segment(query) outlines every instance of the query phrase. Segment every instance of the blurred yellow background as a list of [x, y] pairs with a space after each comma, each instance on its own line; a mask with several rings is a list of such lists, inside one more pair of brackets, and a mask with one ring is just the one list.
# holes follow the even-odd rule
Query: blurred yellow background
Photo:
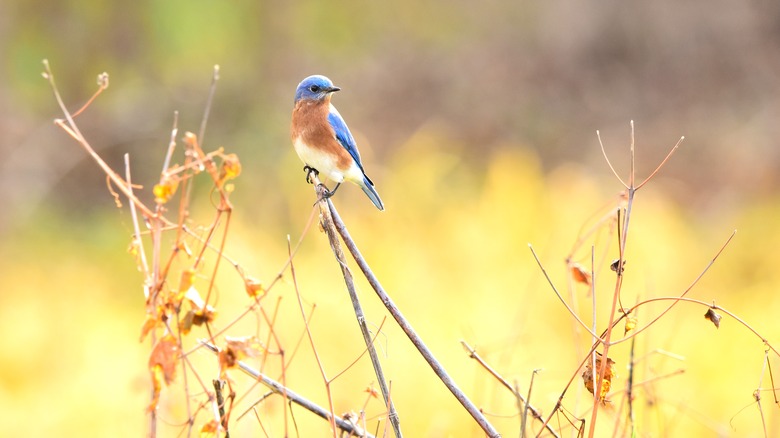
[[[600, 130], [608, 154], [625, 179], [628, 171], [629, 120], [636, 120], [638, 178], [648, 175], [683, 134], [687, 140], [660, 174], [636, 195], [629, 237], [623, 304], [681, 293], [695, 280], [735, 228], [736, 237], [688, 297], [718, 304], [739, 315], [774, 346], [780, 341], [777, 262], [780, 172], [779, 6], [718, 1], [705, 8], [668, 1], [637, 5], [612, 2], [589, 4], [561, 0], [515, 4], [507, 2], [311, 2], [189, 1], [100, 3], [90, 0], [43, 4], [14, 0], [0, 4], [0, 183], [0, 280], [0, 335], [0, 410], [8, 436], [141, 436], [148, 433], [150, 343], [137, 341], [144, 318], [142, 278], [128, 252], [133, 226], [127, 208], [117, 209], [105, 186], [105, 177], [77, 144], [50, 122], [60, 115], [42, 72], [41, 59], [49, 59], [66, 103], [74, 111], [94, 92], [97, 73], [109, 71], [112, 86], [77, 120], [85, 136], [116, 170], [127, 152], [146, 202], [159, 175], [176, 109], [181, 133], [199, 129], [213, 65], [221, 65], [220, 77], [203, 147], [238, 153], [244, 170], [236, 181], [226, 253], [266, 285], [276, 277], [287, 259], [287, 236], [297, 243], [315, 200], [288, 139], [294, 86], [308, 74], [327, 74], [342, 90], [333, 99], [357, 139], [366, 169], [388, 209], [380, 214], [354, 185], [341, 188], [334, 202], [378, 279], [455, 380], [505, 436], [518, 436], [520, 422], [513, 397], [462, 350], [464, 339], [525, 395], [534, 369], [544, 369], [534, 380], [531, 403], [547, 415], [571, 376], [577, 376], [563, 403], [572, 416], [590, 418], [591, 397], [583, 388], [577, 367], [591, 342], [554, 295], [527, 247], [531, 242], [559, 290], [570, 300], [565, 262], [582, 226], [615, 202], [621, 189], [602, 157], [595, 132]], [[640, 436], [761, 436], [765, 431], [752, 391], [770, 387], [762, 341], [729, 317], [717, 329], [702, 317], [707, 308], [681, 303], [636, 340], [637, 383], [635, 404], [636, 430]], [[377, 343], [406, 436], [482, 436], [476, 425], [432, 373], [389, 317]], [[293, 263], [305, 306], [317, 305], [311, 326], [326, 373], [332, 377], [349, 365], [364, 349], [340, 273], [324, 235], [314, 225], [305, 236]], [[275, 328], [287, 355], [296, 349], [304, 328], [288, 270], [262, 303], [269, 315], [279, 306]], [[326, 407], [325, 387], [307, 341], [303, 341], [285, 373], [288, 387]], [[331, 385], [336, 412], [361, 411], [374, 376], [366, 357]], [[239, 279], [226, 263], [218, 276], [216, 328], [235, 318], [249, 303]], [[234, 436], [264, 436], [254, 413], [235, 419], [266, 392], [235, 371]], [[186, 436], [182, 375], [162, 395], [158, 436]], [[615, 276], [603, 267], [596, 275], [598, 330], [605, 329]], [[257, 410], [268, 436], [283, 436], [282, 404], [273, 396]], [[377, 328], [387, 313], [362, 277], [357, 284], [370, 327]], [[625, 435], [626, 413], [613, 408], [601, 411], [596, 436]], [[292, 408], [299, 436], [328, 436], [328, 424], [299, 408]], [[198, 180], [192, 221], [204, 225], [214, 216], [207, 180]], [[771, 392], [763, 390], [761, 403], [768, 436], [780, 434], [780, 415]], [[630, 345], [624, 342], [611, 349], [617, 372], [613, 390], [625, 389]], [[215, 358], [201, 349], [190, 358], [206, 383], [219, 374]], [[590, 295], [585, 285], [572, 286], [581, 319], [591, 323]], [[229, 330], [231, 336], [255, 335], [263, 324], [251, 314]], [[665, 307], [654, 303], [638, 310], [640, 327]], [[616, 259], [616, 243], [603, 237], [597, 244]], [[188, 382], [195, 405], [205, 399], [190, 375]], [[376, 399], [365, 408], [370, 418], [383, 413]], [[195, 432], [211, 417], [202, 410], [195, 419]], [[575, 257], [589, 267], [589, 243]], [[278, 358], [272, 358], [266, 371], [278, 378]], [[203, 328], [195, 328], [186, 342], [207, 336]], [[195, 286], [206, 288], [207, 264]], [[773, 372], [780, 361], [770, 353]]]

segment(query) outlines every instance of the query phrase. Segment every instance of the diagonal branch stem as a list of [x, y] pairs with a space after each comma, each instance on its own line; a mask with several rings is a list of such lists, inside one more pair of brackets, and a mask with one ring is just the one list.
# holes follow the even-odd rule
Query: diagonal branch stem
[[382, 302], [407, 336], [439, 378], [455, 397], [469, 413], [490, 438], [495, 438], [501, 436], [482, 413], [460, 389], [424, 343], [385, 291], [372, 271], [349, 234], [345, 225], [331, 201], [327, 198], [327, 203], [335, 226], [346, 246], [368, 281]]
[[[352, 274], [346, 263], [346, 259], [333, 223], [331, 212], [324, 203], [320, 203], [321, 223], [328, 237], [330, 245], [336, 258], [339, 263], [350, 297], [359, 326], [362, 334], [386, 405], [388, 409], [388, 419], [392, 426], [396, 438], [402, 438], [399, 418], [390, 395], [378, 355], [374, 346], [371, 335], [366, 322], [363, 310], [356, 292]], [[327, 190], [323, 184], [315, 184], [315, 190], [321, 199]]]
[[[247, 375], [255, 379], [275, 393], [281, 395], [291, 402], [296, 404], [304, 408], [326, 420], [330, 421], [331, 413], [326, 409], [305, 398], [278, 382], [270, 378], [244, 363], [243, 361], [238, 361], [238, 368]], [[361, 430], [350, 422], [346, 421], [339, 417], [335, 417], [335, 423], [341, 430], [355, 435], [368, 438], [375, 438], [375, 437]], [[202, 340], [200, 343], [215, 354], [219, 354], [219, 348], [212, 344]]]

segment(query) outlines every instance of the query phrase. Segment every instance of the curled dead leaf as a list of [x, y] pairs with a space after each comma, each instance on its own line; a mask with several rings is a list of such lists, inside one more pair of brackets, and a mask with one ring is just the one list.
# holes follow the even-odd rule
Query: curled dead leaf
[[199, 294], [196, 288], [190, 286], [183, 298], [190, 304], [190, 308], [180, 323], [180, 329], [183, 334], [188, 334], [190, 331], [193, 325], [199, 326], [205, 323], [210, 323], [216, 318], [217, 314], [216, 310], [211, 306], [206, 304]]
[[201, 429], [199, 434], [200, 438], [208, 438], [217, 437], [220, 430], [220, 425], [215, 419], [211, 419], [211, 420], [203, 425]]
[[142, 326], [140, 340], [138, 341], [142, 342], [145, 339], [149, 332], [156, 328], [159, 321], [159, 315], [155, 315], [147, 314], [143, 325]]
[[377, 390], [375, 388], [371, 387], [367, 387], [364, 391], [364, 392], [368, 393], [371, 397], [376, 399], [379, 398], [379, 394]]
[[[610, 265], [611, 270], [620, 274], [625, 270], [625, 266], [627, 263], [626, 259], [622, 261], [622, 266], [619, 259], [614, 259]], [[620, 270], [620, 272], [617, 271]]]
[[173, 335], [168, 334], [159, 339], [155, 345], [150, 356], [149, 363], [149, 368], [153, 385], [153, 395], [152, 400], [148, 408], [149, 412], [155, 410], [158, 404], [163, 382], [167, 385], [173, 382], [180, 352], [177, 340]]
[[221, 185], [227, 181], [233, 179], [239, 176], [242, 170], [240, 162], [236, 154], [231, 153], [223, 156], [223, 160], [220, 172], [219, 180]]
[[592, 278], [590, 273], [584, 269], [581, 265], [577, 263], [573, 263], [570, 268], [573, 279], [578, 282], [585, 284], [589, 286], [591, 285]]
[[252, 277], [247, 276], [245, 279], [245, 288], [247, 293], [251, 298], [256, 299], [261, 296], [265, 294], [266, 291], [260, 281]]
[[160, 182], [153, 187], [153, 194], [155, 197], [155, 202], [159, 204], [165, 204], [173, 197], [177, 190], [179, 183], [178, 178], [170, 175], [163, 175]]
[[149, 368], [161, 367], [166, 385], [172, 383], [175, 377], [176, 367], [180, 353], [177, 340], [173, 335], [169, 334], [159, 339], [155, 345], [150, 356], [149, 363]]
[[195, 270], [192, 268], [187, 268], [182, 270], [178, 292], [185, 292], [189, 290], [192, 286], [195, 275]]
[[624, 335], [633, 330], [634, 330], [637, 324], [637, 318], [635, 317], [627, 317], [626, 320], [624, 328]]
[[[609, 392], [612, 380], [615, 376], [614, 369], [615, 361], [609, 358], [607, 358], [606, 368], [602, 380], [599, 397], [598, 397], [601, 404], [605, 404], [609, 402], [606, 398], [606, 396]], [[596, 383], [594, 376], [593, 361], [588, 361], [582, 376], [586, 389], [592, 394], [594, 394], [594, 383]], [[596, 374], [600, 373], [602, 364], [602, 357], [597, 355], [595, 362]]]
[[228, 369], [236, 367], [239, 361], [249, 357], [257, 357], [260, 353], [261, 345], [255, 336], [237, 337], [237, 338], [226, 336], [226, 347], [221, 350], [218, 355], [218, 359], [220, 366], [220, 374], [221, 378], [225, 378], [225, 373]]
[[717, 313], [716, 313], [714, 308], [709, 308], [705, 314], [704, 317], [715, 325], [716, 328], [719, 328], [721, 318], [723, 317]]

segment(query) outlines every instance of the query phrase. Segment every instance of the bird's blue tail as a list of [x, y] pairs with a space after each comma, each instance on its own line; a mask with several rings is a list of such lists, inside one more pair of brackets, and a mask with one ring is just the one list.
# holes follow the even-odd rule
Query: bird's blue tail
[[384, 206], [370, 179], [368, 177], [364, 177], [363, 183], [359, 185], [364, 192], [370, 199], [373, 203], [380, 211], [384, 211]]

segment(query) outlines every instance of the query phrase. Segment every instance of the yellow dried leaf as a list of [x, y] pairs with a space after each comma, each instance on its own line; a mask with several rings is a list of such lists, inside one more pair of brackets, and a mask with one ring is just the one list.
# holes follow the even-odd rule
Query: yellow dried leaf
[[193, 254], [192, 251], [185, 241], [180, 241], [177, 247], [177, 249], [182, 251], [186, 253], [188, 257], [192, 257]]
[[161, 391], [162, 387], [163, 375], [162, 366], [156, 365], [150, 368], [151, 377], [153, 385], [153, 393], [152, 400], [149, 405], [147, 409], [150, 412], [156, 410], [158, 404]]
[[264, 295], [266, 291], [260, 281], [252, 277], [245, 277], [245, 288], [247, 293], [251, 298], [256, 299], [260, 296]]
[[130, 255], [137, 259], [140, 253], [140, 242], [138, 238], [134, 238], [130, 243], [127, 250]]
[[220, 175], [220, 182], [223, 183], [228, 180], [233, 179], [239, 176], [241, 172], [241, 165], [237, 155], [235, 154], [228, 154], [223, 157], [223, 161], [221, 170]]
[[[615, 375], [614, 372], [614, 367], [615, 363], [612, 359], [607, 358], [606, 368], [603, 376], [600, 390], [599, 401], [603, 404], [610, 402], [605, 398], [611, 387], [611, 382]], [[594, 394], [594, 382], [595, 384], [593, 364], [588, 360], [585, 370], [582, 375], [583, 380], [586, 388], [591, 394]], [[600, 373], [602, 364], [602, 358], [597, 355], [595, 362], [596, 374]]]
[[634, 330], [637, 324], [637, 318], [635, 317], [627, 317], [626, 320], [624, 328], [624, 335], [633, 330]]
[[152, 331], [157, 325], [159, 320], [157, 315], [147, 314], [141, 332], [140, 341], [142, 342], [151, 330]]
[[217, 437], [219, 432], [220, 424], [215, 420], [213, 419], [203, 425], [201, 429], [199, 434], [201, 438], [208, 438]]
[[188, 268], [183, 270], [180, 278], [180, 282], [178, 290], [180, 293], [188, 291], [192, 286], [195, 275], [195, 270], [191, 268]]
[[155, 185], [153, 188], [153, 194], [155, 197], [155, 201], [159, 204], [164, 204], [168, 202], [173, 196], [176, 192], [178, 187], [179, 182], [176, 178], [165, 176], [160, 183]]

